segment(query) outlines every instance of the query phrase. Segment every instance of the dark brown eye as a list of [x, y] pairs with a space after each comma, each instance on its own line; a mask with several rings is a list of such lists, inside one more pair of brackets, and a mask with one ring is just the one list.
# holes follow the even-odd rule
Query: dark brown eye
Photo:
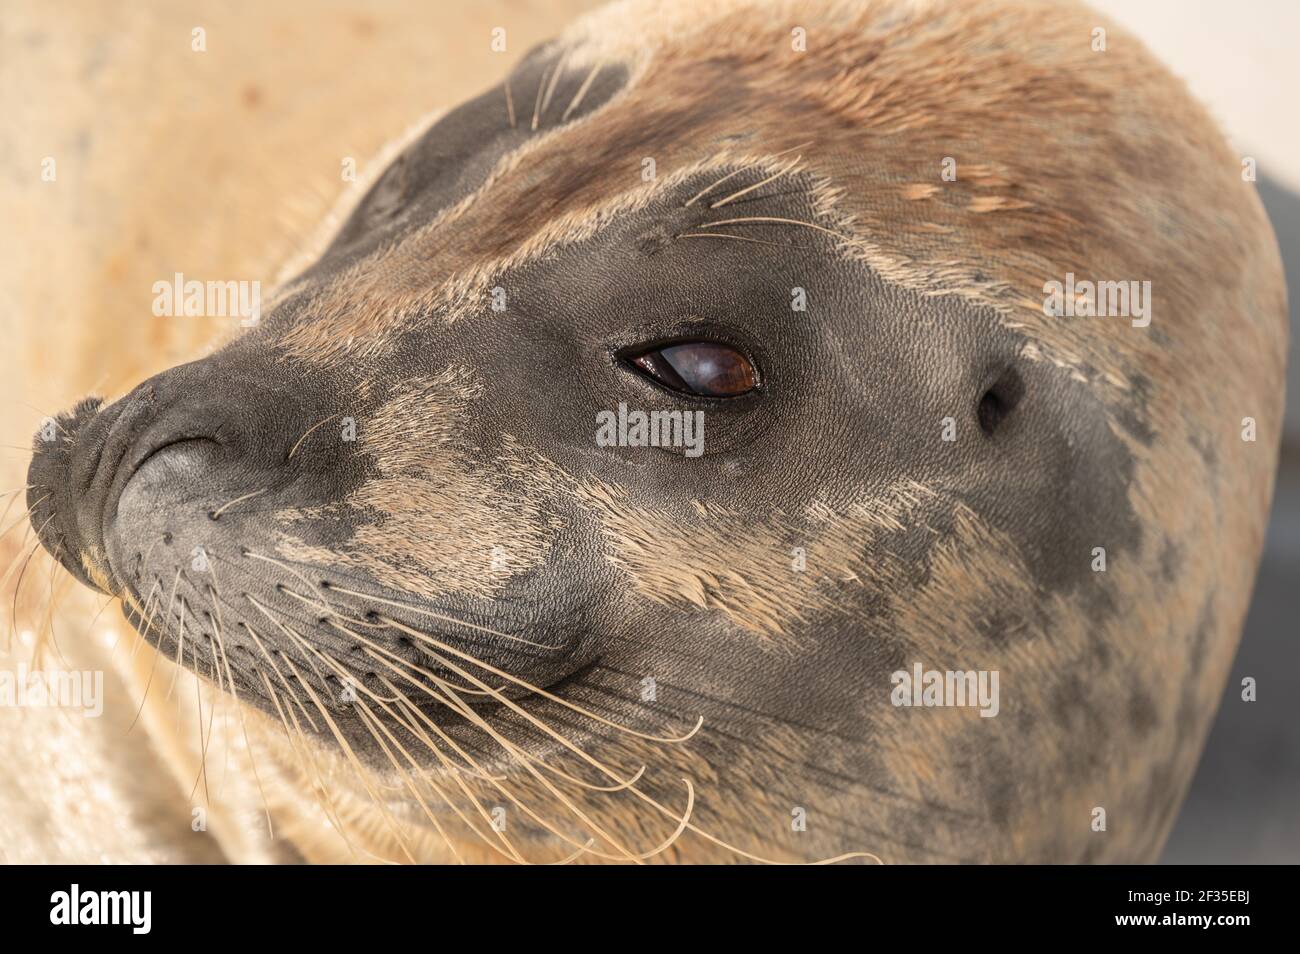
[[700, 341], [669, 345], [642, 353], [628, 360], [634, 367], [656, 381], [674, 390], [693, 395], [712, 397], [733, 397], [742, 395], [754, 389], [757, 383], [756, 371], [750, 361], [739, 351], [723, 344]]

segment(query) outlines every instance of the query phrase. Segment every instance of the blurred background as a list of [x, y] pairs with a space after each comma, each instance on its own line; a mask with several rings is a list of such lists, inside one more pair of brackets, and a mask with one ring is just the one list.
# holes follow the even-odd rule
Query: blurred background
[[[339, 157], [355, 157], [361, 172], [384, 142], [431, 110], [449, 107], [499, 80], [528, 47], [552, 35], [595, 0], [356, 0], [97, 3], [90, 0], [6, 0], [0, 23], [0, 210], [5, 252], [0, 258], [0, 488], [22, 487], [28, 441], [44, 415], [92, 391], [111, 396], [155, 372], [203, 353], [232, 330], [211, 321], [148, 322], [153, 280], [171, 273], [273, 281], [275, 270], [310, 234], [340, 193]], [[1300, 372], [1294, 353], [1300, 292], [1300, 127], [1298, 123], [1300, 4], [1287, 0], [1097, 0], [1098, 25], [1121, 24], [1137, 34], [1211, 108], [1241, 155], [1257, 159], [1258, 187], [1279, 239], [1291, 292], [1292, 348], [1282, 461], [1264, 557], [1245, 634], [1206, 752], [1164, 856], [1165, 862], [1300, 862], [1300, 645]], [[0, 714], [0, 861], [204, 861], [251, 856], [246, 845], [172, 835], [189, 831], [188, 800], [170, 779], [157, 743], [127, 726], [135, 706], [124, 703], [73, 733], [56, 712], [8, 709]], [[107, 653], [113, 636], [88, 593], [61, 592], [61, 614], [90, 622], [59, 633], [69, 667], [107, 670], [109, 700], [139, 698], [141, 675], [123, 655]], [[41, 613], [48, 594], [33, 586], [14, 604], [29, 622]], [[509, 32], [506, 53], [489, 51], [489, 31], [499, 25]], [[58, 158], [57, 185], [36, 175], [46, 156]], [[1258, 702], [1240, 701], [1242, 677], [1257, 679]], [[205, 29], [207, 52], [194, 54], [190, 34], [197, 25]], [[9, 564], [15, 535], [0, 543], [0, 565]], [[0, 603], [0, 627], [9, 630], [10, 593]]]

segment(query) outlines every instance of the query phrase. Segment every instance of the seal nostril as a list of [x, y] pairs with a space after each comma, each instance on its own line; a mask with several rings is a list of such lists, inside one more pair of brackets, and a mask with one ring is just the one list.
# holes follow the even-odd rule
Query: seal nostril
[[980, 428], [988, 436], [993, 436], [1018, 405], [1024, 393], [1024, 383], [1019, 373], [1013, 368], [1009, 368], [986, 390], [979, 400], [976, 412]]

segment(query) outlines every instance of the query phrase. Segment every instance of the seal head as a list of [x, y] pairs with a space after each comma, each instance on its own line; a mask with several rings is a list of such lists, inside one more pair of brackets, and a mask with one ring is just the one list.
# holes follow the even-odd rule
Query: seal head
[[[1190, 778], [1234, 653], [1260, 549], [1280, 429], [1285, 297], [1276, 245], [1255, 193], [1206, 115], [1134, 39], [1113, 28], [1104, 53], [1089, 45], [1097, 16], [1074, 4], [825, 2], [625, 3], [596, 13], [524, 59], [503, 84], [441, 118], [402, 149], [308, 268], [282, 289], [265, 320], [216, 354], [158, 375], [108, 407], [83, 402], [38, 449], [31, 470], [32, 521], [46, 547], [80, 580], [122, 598], [128, 617], [158, 651], [235, 692], [293, 739], [356, 768], [351, 785], [407, 835], [373, 851], [408, 857], [821, 859], [861, 851], [887, 861], [1124, 861], [1156, 857]], [[516, 819], [504, 834], [480, 816], [496, 803]]]

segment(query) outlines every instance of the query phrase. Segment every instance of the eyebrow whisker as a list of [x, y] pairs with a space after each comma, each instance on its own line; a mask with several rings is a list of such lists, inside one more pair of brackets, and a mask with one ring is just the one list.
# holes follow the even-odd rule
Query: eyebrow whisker
[[[683, 207], [689, 207], [713, 189], [751, 167], [746, 166], [735, 170], [715, 181], [695, 195], [685, 203]], [[771, 155], [769, 158], [775, 159], [812, 144], [811, 140], [796, 145]]]
[[710, 209], [716, 209], [727, 204], [752, 191], [781, 177], [794, 170], [802, 160], [802, 155], [800, 154], [784, 167], [768, 177], [737, 191], [710, 205]]
[[603, 62], [597, 62], [590, 71], [561, 117], [561, 123], [565, 122], [582, 101], [603, 65]]
[[811, 250], [810, 247], [786, 243], [774, 242], [726, 233], [695, 232], [679, 233], [675, 238], [707, 238], [724, 239], [747, 242], [781, 248], [788, 248], [804, 250]]

